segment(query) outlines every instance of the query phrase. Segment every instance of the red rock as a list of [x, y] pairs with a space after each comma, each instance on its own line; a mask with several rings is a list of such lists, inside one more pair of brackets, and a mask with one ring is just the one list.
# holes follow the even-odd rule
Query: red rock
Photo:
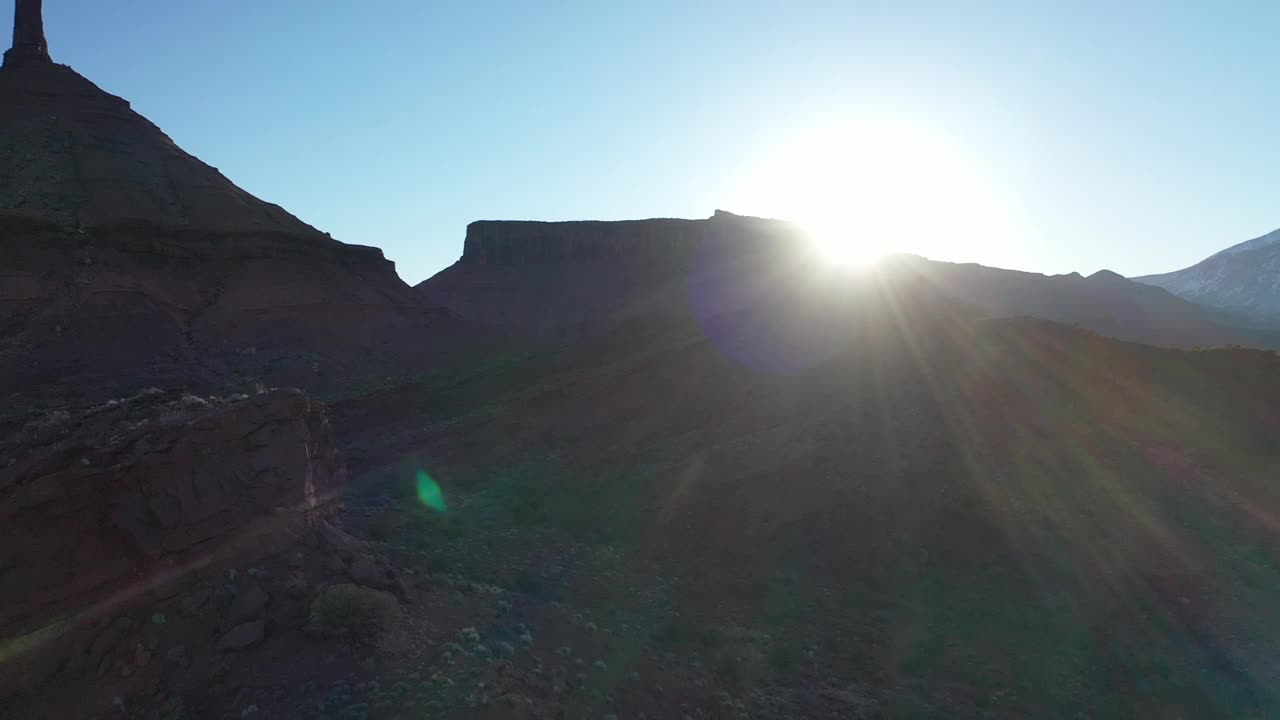
[[377, 248], [344, 244], [311, 227], [279, 207], [248, 194], [210, 166], [187, 153], [124, 100], [102, 90], [67, 66], [44, 63], [18, 63], [0, 69], [0, 212], [0, 364], [0, 394], [25, 393], [39, 387], [75, 384], [81, 393], [104, 397], [151, 385], [213, 387], [231, 377], [259, 377], [272, 384], [318, 386], [354, 374], [385, 375], [387, 369], [409, 370], [443, 349], [425, 330], [449, 319], [442, 311], [425, 307]]
[[41, 0], [15, 0], [15, 18], [12, 48], [4, 54], [4, 66], [9, 67], [34, 64], [51, 63], [44, 34], [42, 17]]
[[[346, 471], [333, 446], [323, 408], [298, 391], [277, 390], [234, 401], [199, 401], [174, 395], [143, 395], [112, 405], [54, 414], [0, 440], [21, 461], [0, 471], [0, 566], [8, 569], [0, 587], [0, 636], [15, 637], [45, 625], [50, 617], [66, 617], [99, 607], [126, 607], [149, 592], [175, 586], [170, 598], [205, 565], [295, 552], [311, 541], [311, 527], [335, 511]], [[250, 579], [232, 611], [236, 620], [261, 617], [267, 595]], [[91, 645], [90, 656], [104, 659], [129, 628], [114, 623]], [[89, 454], [98, 460], [91, 468], [69, 461]]]

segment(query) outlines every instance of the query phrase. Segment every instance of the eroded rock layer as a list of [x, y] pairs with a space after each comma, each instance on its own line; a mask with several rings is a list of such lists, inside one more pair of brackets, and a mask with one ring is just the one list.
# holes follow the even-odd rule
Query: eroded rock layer
[[298, 391], [278, 390], [256, 395], [221, 399], [151, 392], [85, 409], [38, 412], [24, 425], [7, 433], [0, 456], [0, 582], [0, 627], [10, 631], [62, 611], [81, 612], [110, 597], [138, 592], [233, 553], [242, 560], [263, 552], [262, 538], [295, 531], [302, 524], [327, 518], [338, 506], [346, 472], [333, 445], [323, 409]]
[[389, 364], [412, 365], [430, 345], [423, 330], [441, 315], [423, 307], [377, 248], [343, 244], [235, 186], [218, 171], [186, 153], [122, 99], [105, 92], [67, 67], [48, 63], [18, 63], [0, 72], [0, 395], [27, 394], [31, 388], [59, 385], [98, 397], [123, 394], [147, 385], [190, 385], [215, 389], [231, 377], [260, 375], [264, 367], [294, 367], [298, 372], [268, 379], [276, 384], [300, 384], [334, 368], [378, 374]]
[[446, 307], [466, 319], [511, 330], [541, 334], [588, 330], [628, 319], [690, 313], [689, 286], [700, 284], [704, 272], [734, 266], [733, 276], [761, 275], [754, 266], [791, 254], [792, 249], [804, 246], [804, 238], [794, 226], [778, 221], [738, 216], [719, 210], [709, 220], [663, 219], [609, 222], [531, 222], [479, 221], [468, 225], [463, 255], [455, 264], [415, 287], [427, 304]]

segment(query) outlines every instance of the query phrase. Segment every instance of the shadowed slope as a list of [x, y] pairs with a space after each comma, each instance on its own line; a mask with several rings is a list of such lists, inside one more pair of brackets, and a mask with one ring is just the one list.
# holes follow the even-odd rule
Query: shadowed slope
[[261, 201], [240, 189], [214, 169], [181, 150], [166, 134], [130, 108], [128, 101], [106, 93], [68, 67], [51, 63], [5, 67], [0, 73], [0, 179], [0, 214], [23, 216], [73, 232], [132, 226], [156, 226], [226, 233], [255, 231], [312, 235], [320, 234], [277, 206]]
[[[335, 409], [358, 476], [381, 475], [392, 488], [423, 468], [441, 483], [455, 511], [447, 520], [423, 509], [402, 540], [454, 549], [445, 559], [510, 582], [547, 551], [530, 545], [584, 542], [625, 554], [627, 568], [659, 560], [663, 576], [679, 576], [677, 609], [688, 627], [739, 627], [812, 659], [787, 672], [722, 659], [734, 679], [773, 698], [851, 682], [873, 716], [1029, 717], [1270, 716], [1278, 707], [1268, 649], [1280, 641], [1269, 615], [1280, 584], [1280, 545], [1274, 536], [1280, 498], [1271, 480], [1280, 463], [1272, 438], [1280, 426], [1280, 359], [1265, 350], [1173, 351], [1111, 340], [1077, 329], [1031, 319], [983, 320], [920, 276], [886, 275], [835, 291], [793, 292], [749, 307], [736, 319], [746, 345], [778, 339], [784, 318], [823, 312], [812, 333], [789, 336], [790, 347], [823, 347], [819, 362], [784, 369], [745, 366], [703, 322], [628, 324], [559, 350], [544, 350], [343, 404]], [[573, 589], [622, 615], [633, 606], [623, 590], [584, 578]], [[658, 632], [635, 658], [610, 658], [610, 667], [664, 649]], [[618, 695], [649, 703], [644, 689], [623, 684]], [[486, 551], [467, 561], [471, 541]]]

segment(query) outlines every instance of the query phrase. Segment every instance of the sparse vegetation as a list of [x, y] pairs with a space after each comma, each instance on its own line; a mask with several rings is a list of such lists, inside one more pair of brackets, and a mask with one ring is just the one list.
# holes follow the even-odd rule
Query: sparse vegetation
[[364, 588], [351, 584], [339, 584], [329, 586], [318, 593], [311, 603], [309, 631], [322, 637], [335, 638], [357, 643], [374, 644], [378, 641], [399, 609], [397, 600], [390, 593]]
[[736, 648], [720, 653], [715, 668], [718, 679], [727, 687], [737, 692], [743, 692], [756, 686], [766, 676], [766, 670], [759, 656], [751, 652], [744, 652]]

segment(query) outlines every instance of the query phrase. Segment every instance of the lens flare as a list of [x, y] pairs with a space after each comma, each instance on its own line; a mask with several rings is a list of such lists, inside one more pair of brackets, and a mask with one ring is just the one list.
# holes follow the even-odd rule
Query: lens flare
[[447, 513], [447, 504], [442, 490], [437, 482], [424, 470], [418, 470], [416, 478], [416, 488], [418, 498], [423, 505], [440, 513]]

